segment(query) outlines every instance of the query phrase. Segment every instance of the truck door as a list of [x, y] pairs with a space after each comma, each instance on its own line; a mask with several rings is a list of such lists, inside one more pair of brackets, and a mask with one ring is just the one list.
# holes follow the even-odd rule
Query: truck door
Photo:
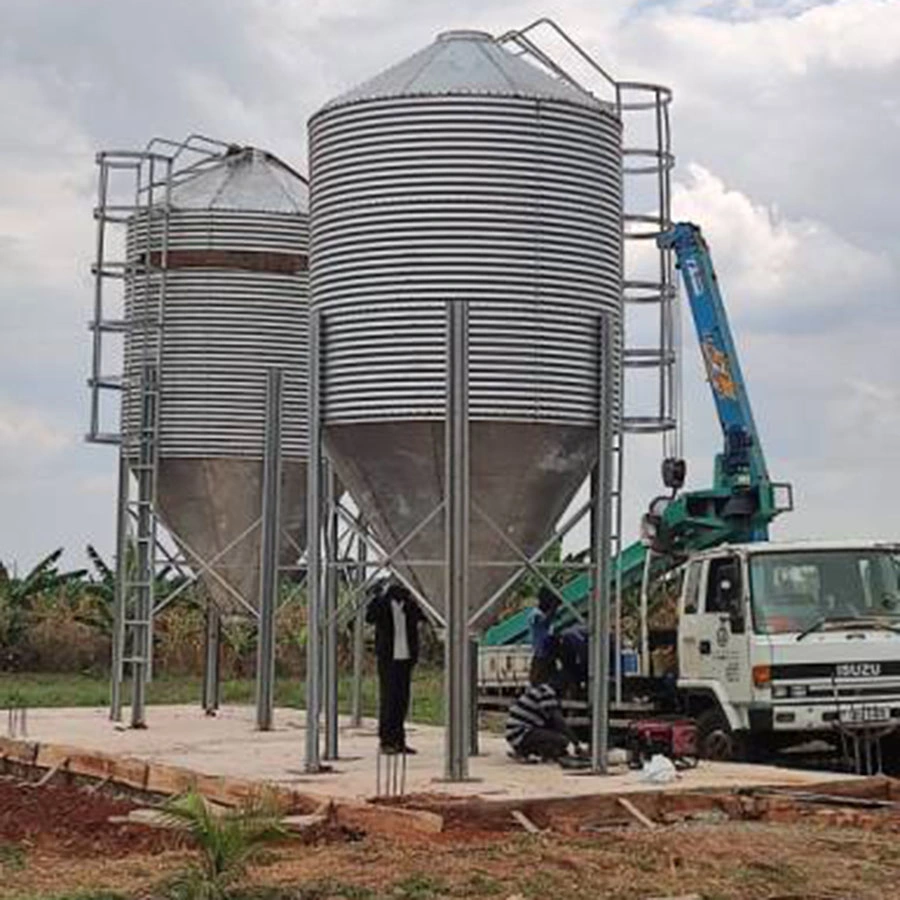
[[751, 625], [745, 597], [744, 582], [740, 557], [729, 555], [708, 560], [702, 593], [702, 608], [696, 616], [697, 650], [699, 661], [699, 679], [719, 682], [732, 703], [749, 703], [752, 694], [749, 645]]
[[678, 635], [678, 674], [680, 678], [691, 679], [701, 679], [702, 660], [699, 652], [700, 630], [698, 626], [699, 613], [701, 608], [701, 599], [702, 577], [706, 572], [707, 564], [701, 560], [689, 563], [684, 580], [679, 614]]

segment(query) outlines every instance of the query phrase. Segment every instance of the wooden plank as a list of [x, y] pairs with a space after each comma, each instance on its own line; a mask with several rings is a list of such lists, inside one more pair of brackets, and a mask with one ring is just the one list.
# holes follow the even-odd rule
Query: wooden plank
[[334, 807], [334, 817], [336, 824], [370, 833], [388, 836], [402, 836], [411, 832], [432, 834], [442, 832], [444, 823], [443, 817], [435, 813], [421, 810], [414, 810], [363, 803], [345, 803], [337, 802]]
[[0, 737], [0, 750], [4, 755], [8, 762], [24, 765], [34, 765], [40, 745], [36, 742]]
[[301, 833], [328, 822], [328, 816], [323, 814], [305, 814], [303, 815], [291, 815], [285, 816], [280, 819], [280, 824], [287, 830], [293, 832]]
[[155, 793], [170, 796], [183, 794], [195, 788], [197, 781], [197, 774], [185, 768], [150, 762], [148, 766], [147, 773], [146, 790], [151, 793]]
[[686, 894], [675, 896], [662, 897], [664, 896], [647, 898], [647, 900], [702, 900], [701, 894], [692, 893], [690, 894]]
[[61, 760], [70, 760], [77, 752], [77, 748], [72, 748], [65, 745], [42, 743], [39, 747], [35, 763], [39, 768], [55, 768]]
[[92, 785], [87, 789], [87, 792], [93, 794], [97, 793], [110, 782], [112, 777], [111, 775], [108, 775], [103, 778]]
[[167, 814], [164, 810], [149, 808], [141, 808], [130, 811], [127, 815], [110, 816], [107, 821], [113, 824], [124, 824], [141, 825], [147, 827], [184, 831], [189, 827], [187, 823]]
[[129, 757], [121, 757], [97, 751], [89, 751], [61, 745], [43, 745], [42, 752], [38, 760], [38, 764], [66, 754], [69, 758], [69, 771], [74, 774], [97, 779], [106, 783], [112, 782], [143, 791], [146, 787], [148, 763]]
[[196, 773], [195, 788], [199, 793], [210, 800], [227, 806], [233, 804], [229, 799], [226, 789], [228, 779], [224, 776], [213, 776], [202, 773]]
[[515, 809], [511, 811], [511, 817], [529, 833], [532, 834], [537, 834], [541, 833], [541, 829], [536, 825], [520, 810]]
[[67, 767], [69, 762], [68, 756], [56, 763], [56, 765], [49, 769], [35, 785], [38, 788], [45, 786], [59, 771]]
[[624, 797], [618, 797], [617, 802], [635, 819], [646, 828], [651, 830], [657, 828], [656, 823], [651, 820], [642, 812], [629, 800]]
[[143, 791], [145, 790], [148, 776], [148, 764], [144, 761], [129, 757], [113, 757], [111, 764], [112, 780], [116, 783]]
[[900, 802], [852, 796], [843, 794], [824, 794], [805, 792], [798, 790], [789, 790], [761, 788], [753, 791], [756, 796], [768, 796], [786, 800], [797, 803], [805, 803], [835, 806], [857, 807], [861, 808], [900, 809]]

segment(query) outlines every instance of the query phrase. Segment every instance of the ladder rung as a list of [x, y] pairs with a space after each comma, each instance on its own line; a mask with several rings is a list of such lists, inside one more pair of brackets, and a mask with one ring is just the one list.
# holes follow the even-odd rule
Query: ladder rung
[[122, 659], [122, 664], [142, 664], [146, 665], [148, 663], [148, 659], [143, 657], [126, 657]]

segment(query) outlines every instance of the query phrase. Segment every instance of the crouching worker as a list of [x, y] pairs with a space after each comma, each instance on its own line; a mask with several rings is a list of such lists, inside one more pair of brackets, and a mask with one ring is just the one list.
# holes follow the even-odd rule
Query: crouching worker
[[515, 758], [525, 759], [535, 755], [543, 760], [558, 760], [568, 755], [568, 748], [571, 743], [577, 754], [581, 752], [577, 737], [564, 720], [556, 691], [548, 683], [530, 685], [515, 701], [510, 708], [506, 725], [505, 735]]

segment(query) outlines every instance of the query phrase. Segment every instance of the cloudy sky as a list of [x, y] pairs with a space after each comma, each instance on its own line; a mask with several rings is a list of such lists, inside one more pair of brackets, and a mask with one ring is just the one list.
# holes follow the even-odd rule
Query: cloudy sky
[[[108, 552], [112, 545], [115, 457], [112, 449], [85, 445], [92, 220], [96, 149], [141, 146], [153, 135], [182, 136], [194, 131], [266, 147], [298, 166], [305, 166], [305, 120], [322, 102], [425, 45], [438, 31], [464, 26], [498, 33], [550, 13], [618, 77], [660, 81], [674, 88], [675, 214], [701, 223], [713, 248], [773, 476], [794, 482], [798, 507], [777, 529], [779, 537], [900, 536], [900, 240], [900, 0], [558, 0], [550, 6], [535, 0], [10, 0], [0, 0], [0, 435], [0, 559], [23, 567], [61, 544], [75, 563], [89, 540]], [[708, 484], [713, 454], [721, 443], [693, 336], [685, 341], [685, 447], [692, 485]], [[628, 507], [630, 528], [657, 484], [658, 444], [646, 441], [632, 453]]]

